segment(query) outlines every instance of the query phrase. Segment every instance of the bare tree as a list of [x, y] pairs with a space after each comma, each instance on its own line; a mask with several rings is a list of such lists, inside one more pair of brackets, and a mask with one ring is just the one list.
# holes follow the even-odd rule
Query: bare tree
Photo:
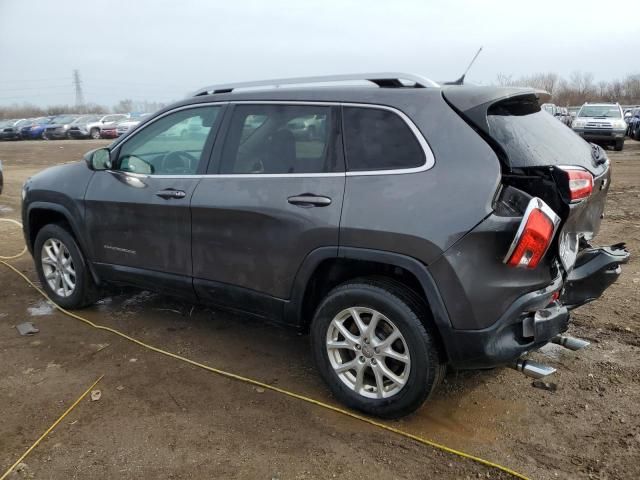
[[498, 73], [496, 80], [496, 83], [501, 86], [512, 86], [513, 84], [513, 76], [502, 73]]
[[602, 80], [597, 83], [598, 88], [599, 96], [602, 99], [606, 98], [607, 94], [608, 82], [603, 80]]
[[132, 111], [133, 109], [133, 100], [129, 99], [122, 99], [124, 100], [120, 100], [113, 108], [114, 113], [128, 113]]

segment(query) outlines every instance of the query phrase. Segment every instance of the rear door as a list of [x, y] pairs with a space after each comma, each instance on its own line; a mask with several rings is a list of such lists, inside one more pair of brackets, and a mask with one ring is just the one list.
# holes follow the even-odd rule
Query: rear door
[[194, 285], [199, 297], [220, 304], [243, 308], [265, 316], [281, 314], [282, 300], [289, 298], [295, 275], [307, 255], [319, 247], [332, 247], [337, 252], [339, 227], [345, 182], [342, 150], [338, 137], [338, 106], [319, 104], [291, 105], [274, 103], [236, 104], [230, 114], [223, 145], [217, 144], [211, 171], [197, 186], [191, 203], [193, 224], [193, 267]]
[[[111, 155], [116, 158], [112, 170], [96, 172], [88, 187], [86, 195], [86, 224], [93, 246], [92, 257], [103, 278], [122, 281], [169, 291], [181, 290], [192, 293], [191, 278], [191, 222], [189, 203], [208, 161], [223, 106], [206, 105], [178, 109], [156, 119], [118, 145]], [[198, 125], [184, 135], [178, 134], [192, 125]]]

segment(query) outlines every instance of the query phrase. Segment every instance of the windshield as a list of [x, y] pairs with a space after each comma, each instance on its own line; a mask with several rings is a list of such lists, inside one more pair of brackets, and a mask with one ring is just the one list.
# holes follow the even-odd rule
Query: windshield
[[587, 106], [583, 106], [579, 112], [578, 117], [590, 117], [613, 118], [621, 118], [621, 113], [620, 109], [616, 106], [610, 105], [589, 105]]
[[55, 117], [51, 123], [58, 124], [66, 124], [70, 123], [74, 121], [76, 117], [74, 116], [57, 116], [59, 117]]

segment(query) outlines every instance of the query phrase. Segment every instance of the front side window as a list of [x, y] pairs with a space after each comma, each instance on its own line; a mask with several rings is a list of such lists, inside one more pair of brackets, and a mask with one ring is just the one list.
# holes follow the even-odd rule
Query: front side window
[[217, 120], [221, 106], [207, 106], [187, 109], [171, 113], [148, 125], [124, 143], [120, 150], [117, 166], [117, 170], [135, 173], [161, 175], [179, 175], [196, 174], [202, 158], [202, 153], [210, 132]]
[[424, 151], [413, 133], [405, 121], [397, 114], [388, 110], [373, 108], [351, 107], [345, 107], [343, 111], [343, 126], [347, 167], [349, 171], [369, 171], [413, 168], [422, 166], [426, 160]]
[[320, 105], [316, 106], [282, 105], [237, 105], [234, 110], [222, 154], [220, 174], [273, 174], [338, 172], [336, 145], [333, 125], [334, 119], [332, 107]]

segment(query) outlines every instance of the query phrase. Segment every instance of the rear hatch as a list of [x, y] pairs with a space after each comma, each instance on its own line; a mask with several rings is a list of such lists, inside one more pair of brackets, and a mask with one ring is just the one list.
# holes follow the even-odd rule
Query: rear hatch
[[[579, 250], [586, 247], [599, 230], [610, 181], [610, 163], [604, 151], [599, 147], [588, 143], [555, 118], [540, 109], [540, 105], [549, 98], [547, 93], [531, 89], [463, 86], [443, 88], [443, 96], [450, 106], [491, 145], [499, 157], [502, 165], [503, 179], [502, 184], [516, 188], [545, 201], [561, 219], [554, 245], [566, 272], [570, 271], [574, 266]], [[583, 193], [577, 199], [572, 190], [576, 183], [571, 181], [576, 171], [584, 177], [585, 172], [591, 183], [589, 195]]]

